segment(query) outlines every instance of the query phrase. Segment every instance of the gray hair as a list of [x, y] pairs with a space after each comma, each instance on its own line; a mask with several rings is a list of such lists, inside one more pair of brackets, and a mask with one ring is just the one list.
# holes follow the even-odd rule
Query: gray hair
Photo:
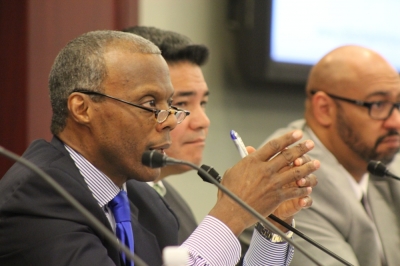
[[153, 54], [161, 54], [160, 50], [151, 42], [139, 36], [133, 34], [110, 30], [106, 31], [93, 31], [82, 35], [68, 43], [60, 52], [56, 58], [51, 70], [49, 78], [49, 88], [52, 111], [51, 132], [56, 135], [63, 131], [66, 125], [66, 120], [68, 116], [67, 100], [73, 90], [79, 88], [101, 92], [103, 92], [102, 84], [107, 76], [107, 70], [104, 57], [104, 53], [111, 49], [118, 49], [125, 50], [132, 53]]

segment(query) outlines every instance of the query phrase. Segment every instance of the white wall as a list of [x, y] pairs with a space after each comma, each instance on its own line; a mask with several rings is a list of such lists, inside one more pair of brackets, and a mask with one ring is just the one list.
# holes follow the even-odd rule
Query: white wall
[[[257, 147], [262, 143], [264, 139], [276, 129], [285, 125], [292, 120], [302, 117], [304, 96], [302, 90], [295, 91], [288, 89], [279, 91], [266, 87], [261, 89], [252, 88], [236, 78], [235, 69], [233, 33], [228, 30], [226, 19], [226, 6], [227, 0], [140, 0], [139, 5], [139, 25], [153, 26], [163, 29], [175, 31], [188, 36], [195, 42], [205, 44], [210, 48], [211, 54], [210, 59], [203, 69], [211, 94], [207, 110], [211, 124], [203, 161], [205, 164], [214, 166], [221, 174], [240, 159], [238, 154], [229, 137], [230, 130], [234, 129], [240, 134], [246, 145]], [[168, 178], [181, 193], [191, 206], [198, 221], [202, 220], [215, 203], [217, 190], [210, 184], [205, 183], [192, 171], [185, 174]]]

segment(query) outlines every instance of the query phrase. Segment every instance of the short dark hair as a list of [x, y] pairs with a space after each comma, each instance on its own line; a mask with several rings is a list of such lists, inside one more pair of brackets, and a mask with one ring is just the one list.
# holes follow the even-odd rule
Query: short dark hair
[[153, 27], [138, 26], [134, 26], [122, 30], [122, 31], [132, 33], [141, 36], [146, 39], [154, 43], [161, 51], [162, 55], [169, 65], [178, 62], [184, 61], [188, 61], [197, 65], [202, 66], [207, 61], [209, 54], [209, 49], [204, 45], [197, 44], [193, 44], [191, 40], [187, 37], [181, 34], [171, 31], [163, 30]]
[[51, 104], [53, 111], [51, 125], [51, 132], [56, 136], [65, 129], [68, 112], [67, 102], [70, 94], [75, 88], [82, 88], [95, 91], [102, 92], [103, 89], [102, 84], [107, 76], [107, 70], [104, 57], [104, 53], [109, 49], [123, 49], [132, 53], [155, 54], [160, 54], [160, 50], [154, 44], [142, 37], [117, 31], [92, 31], [78, 37], [67, 44], [60, 52], [56, 58], [51, 70], [49, 78], [49, 88]]

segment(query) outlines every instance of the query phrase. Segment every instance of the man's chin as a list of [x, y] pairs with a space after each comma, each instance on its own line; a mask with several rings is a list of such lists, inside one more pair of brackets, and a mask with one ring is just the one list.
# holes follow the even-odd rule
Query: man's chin
[[176, 165], [176, 174], [181, 174], [187, 172], [191, 170], [193, 170], [193, 168], [189, 166], [185, 165]]
[[395, 149], [391, 151], [381, 155], [380, 157], [379, 155], [377, 160], [382, 162], [384, 164], [388, 164], [392, 162], [395, 156], [399, 153], [399, 149]]
[[159, 178], [161, 172], [161, 168], [149, 168], [148, 166], [148, 170], [138, 176], [133, 176], [130, 178], [128, 179], [132, 179], [143, 182], [150, 182], [154, 181]]

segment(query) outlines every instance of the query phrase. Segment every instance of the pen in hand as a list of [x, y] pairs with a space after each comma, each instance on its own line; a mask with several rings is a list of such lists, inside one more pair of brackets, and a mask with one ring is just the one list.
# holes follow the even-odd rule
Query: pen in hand
[[[334, 253], [324, 247], [307, 236], [300, 231], [295, 228], [279, 218], [273, 214], [270, 214], [268, 217], [282, 226], [289, 230], [293, 232], [297, 235], [318, 248], [324, 252], [330, 255], [341, 262], [342, 262], [346, 265], [352, 265]], [[231, 138], [233, 141], [238, 150], [240, 155], [242, 158], [248, 155], [248, 153], [242, 140], [238, 133], [233, 130], [230, 131]], [[281, 152], [279, 152], [273, 156], [269, 160], [273, 159], [276, 156]]]
[[235, 145], [238, 150], [241, 157], [242, 158], [246, 157], [248, 154], [248, 153], [244, 144], [241, 138], [237, 132], [233, 130], [231, 130], [230, 133], [231, 138]]
[[[241, 157], [242, 158], [246, 157], [248, 154], [248, 153], [244, 144], [241, 138], [237, 132], [233, 130], [230, 131], [231, 138], [233, 141], [238, 150]], [[282, 152], [278, 152], [270, 158], [269, 161], [281, 153]], [[287, 147], [283, 149], [285, 150], [288, 149]], [[293, 165], [293, 161], [292, 163], [289, 165]]]

